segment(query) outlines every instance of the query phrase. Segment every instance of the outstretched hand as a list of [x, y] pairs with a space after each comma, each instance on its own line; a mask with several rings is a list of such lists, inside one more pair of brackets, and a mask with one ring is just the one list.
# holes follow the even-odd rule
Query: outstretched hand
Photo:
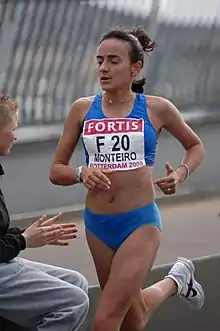
[[54, 216], [46, 220], [46, 215], [44, 215], [40, 218], [36, 220], [33, 224], [26, 229], [22, 235], [25, 239], [26, 245], [27, 248], [31, 248], [40, 247], [47, 245], [53, 245], [64, 246], [68, 245], [68, 240], [76, 238], [77, 229], [75, 223], [58, 223], [60, 220], [62, 215], [63, 214], [59, 213]]
[[[59, 239], [52, 240], [49, 244], [49, 245], [64, 246], [68, 246], [69, 244], [69, 242], [67, 241], [77, 238], [77, 231], [76, 224], [74, 223], [60, 223], [60, 225], [62, 228], [62, 233], [59, 238]], [[40, 224], [43, 226], [50, 226], [60, 220], [60, 219], [55, 216], [55, 217], [50, 218], [42, 223]]]

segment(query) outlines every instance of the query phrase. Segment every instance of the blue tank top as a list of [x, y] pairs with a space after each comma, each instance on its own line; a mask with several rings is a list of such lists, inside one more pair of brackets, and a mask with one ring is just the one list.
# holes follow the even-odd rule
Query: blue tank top
[[153, 166], [155, 162], [155, 155], [157, 143], [157, 132], [149, 120], [146, 100], [146, 96], [137, 93], [134, 106], [130, 114], [124, 118], [112, 118], [106, 117], [102, 110], [102, 94], [97, 94], [84, 119], [82, 134], [82, 138], [86, 159], [87, 166], [91, 166], [99, 168], [121, 170], [130, 170], [141, 167], [145, 165], [149, 166]]

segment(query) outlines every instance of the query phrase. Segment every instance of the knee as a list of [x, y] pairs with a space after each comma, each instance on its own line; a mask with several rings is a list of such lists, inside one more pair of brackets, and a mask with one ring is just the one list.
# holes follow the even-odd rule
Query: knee
[[[104, 315], [98, 315], [100, 316], [96, 316], [94, 323], [94, 330], [99, 331], [103, 331], [103, 330], [107, 331], [111, 331], [116, 326], [117, 328], [119, 324], [120, 326], [120, 320], [117, 319], [117, 316], [115, 319], [113, 318], [110, 319], [105, 317]], [[122, 329], [120, 330], [133, 331], [143, 331], [145, 328], [147, 324], [148, 320], [145, 315], [145, 317], [141, 318], [138, 320], [130, 320], [129, 323], [124, 324]]]
[[94, 330], [97, 331], [101, 331], [106, 330], [104, 331], [109, 331], [108, 327], [112, 327], [111, 323], [109, 323], [109, 319], [105, 314], [100, 312], [101, 313], [96, 313], [94, 321]]
[[56, 296], [54, 292], [54, 297], [51, 303], [47, 308], [50, 312], [44, 315], [42, 314], [40, 323], [38, 323], [38, 327], [43, 329], [43, 324], [46, 328], [50, 329], [50, 325], [56, 321], [57, 325], [57, 329], [61, 330], [65, 329], [72, 330], [78, 330], [84, 322], [87, 316], [89, 308], [89, 299], [87, 294], [83, 290], [78, 287], [72, 286], [61, 287], [62, 295]]
[[103, 306], [96, 310], [96, 314], [94, 320], [94, 330], [97, 331], [107, 331], [118, 330], [123, 318], [123, 313], [120, 312], [122, 311], [116, 310], [110, 312], [110, 311]]
[[129, 320], [125, 322], [127, 323], [123, 324], [123, 328], [120, 330], [133, 331], [141, 331], [145, 330], [145, 328], [148, 322], [148, 319], [147, 316], [143, 317], [139, 319], [133, 320]]
[[140, 313], [136, 319], [134, 319], [133, 323], [133, 327], [132, 331], [143, 331], [148, 323], [149, 319], [149, 312], [148, 308], [145, 303], [145, 305], [142, 308], [140, 312]]
[[141, 331], [145, 330], [145, 328], [148, 322], [149, 318], [148, 311], [147, 307], [140, 312], [135, 314], [129, 315], [129, 312], [128, 314], [123, 322], [121, 330], [124, 331], [124, 330], [129, 331]]
[[86, 293], [88, 293], [88, 282], [86, 278], [81, 274], [79, 272], [73, 271], [69, 273], [66, 279], [67, 282], [71, 284], [78, 287], [84, 291]]
[[78, 303], [77, 301], [79, 307], [82, 307], [83, 310], [87, 312], [88, 312], [89, 306], [89, 298], [87, 294], [83, 289], [78, 289], [75, 295], [76, 295], [78, 299], [77, 298]]
[[141, 318], [137, 321], [134, 321], [133, 325], [132, 323], [131, 326], [132, 324], [132, 329], [130, 330], [135, 331], [143, 331], [145, 328], [147, 324], [148, 320], [149, 319], [145, 316], [146, 317]]

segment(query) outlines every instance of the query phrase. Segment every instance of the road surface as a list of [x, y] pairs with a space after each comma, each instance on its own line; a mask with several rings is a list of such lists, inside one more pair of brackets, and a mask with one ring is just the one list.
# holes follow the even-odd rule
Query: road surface
[[[5, 168], [5, 175], [1, 183], [10, 212], [14, 214], [64, 206], [69, 206], [75, 204], [81, 204], [84, 202], [85, 190], [81, 184], [71, 187], [60, 187], [52, 185], [48, 178], [49, 171], [56, 146], [56, 142], [48, 142], [35, 144], [15, 146], [10, 156], [6, 157], [1, 157], [1, 162]], [[207, 156], [201, 167], [189, 179], [182, 187], [189, 191], [197, 189], [205, 189], [208, 187], [220, 187], [220, 178], [219, 174], [220, 158], [219, 148], [220, 138], [220, 125], [210, 125], [198, 128], [198, 133], [202, 140], [206, 148]], [[169, 160], [174, 167], [179, 165], [184, 151], [180, 144], [174, 138], [166, 134], [161, 136], [158, 147], [157, 162], [154, 172], [154, 177], [156, 177], [164, 175], [164, 163]], [[84, 163], [84, 157], [80, 146], [76, 151], [71, 161], [72, 165], [80, 165]]]
[[[220, 197], [214, 199], [182, 204], [181, 205], [161, 206], [161, 212], [163, 220], [164, 229], [161, 246], [154, 265], [157, 265], [172, 262], [179, 256], [183, 256], [191, 258], [204, 256], [219, 253], [220, 249], [219, 235], [220, 231]], [[90, 285], [97, 283], [96, 275], [91, 256], [87, 246], [84, 234], [84, 227], [82, 221], [78, 220], [79, 235], [78, 239], [74, 240], [68, 247], [45, 247], [38, 249], [30, 249], [25, 251], [20, 255], [26, 258], [46, 263], [54, 264], [60, 266], [77, 270], [83, 273], [87, 278]], [[22, 222], [21, 227], [25, 226]]]

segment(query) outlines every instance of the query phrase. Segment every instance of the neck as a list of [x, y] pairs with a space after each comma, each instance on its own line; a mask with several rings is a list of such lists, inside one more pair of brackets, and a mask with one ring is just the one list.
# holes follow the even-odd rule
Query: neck
[[134, 97], [134, 93], [130, 90], [122, 91], [124, 90], [118, 90], [113, 92], [110, 91], [106, 92], [105, 91], [103, 95], [105, 100], [108, 104], [119, 104], [128, 103], [132, 101], [133, 101]]

